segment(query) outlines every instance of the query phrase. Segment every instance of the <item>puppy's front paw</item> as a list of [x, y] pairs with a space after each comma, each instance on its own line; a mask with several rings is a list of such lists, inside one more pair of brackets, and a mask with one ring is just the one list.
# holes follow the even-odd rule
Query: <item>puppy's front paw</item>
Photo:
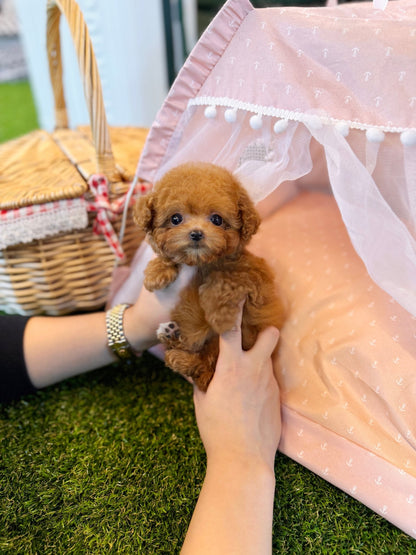
[[174, 282], [178, 275], [179, 271], [178, 266], [160, 258], [155, 258], [149, 262], [144, 272], [144, 286], [150, 291], [160, 290], [165, 288], [173, 282]]
[[180, 336], [180, 330], [176, 322], [173, 321], [169, 322], [160, 324], [156, 332], [157, 337], [160, 342], [166, 345], [171, 345], [177, 342]]

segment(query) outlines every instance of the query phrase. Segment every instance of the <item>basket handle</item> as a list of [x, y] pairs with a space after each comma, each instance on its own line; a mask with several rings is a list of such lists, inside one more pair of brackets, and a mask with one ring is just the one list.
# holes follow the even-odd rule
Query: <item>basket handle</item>
[[75, 0], [47, 0], [47, 49], [51, 82], [55, 101], [55, 116], [56, 128], [68, 128], [67, 113], [63, 89], [60, 35], [60, 16], [64, 15], [68, 23], [76, 51], [79, 67], [83, 80], [84, 93], [86, 100], [96, 155], [97, 171], [105, 175], [110, 183], [122, 180], [116, 166], [112, 150], [108, 124], [105, 112], [100, 77], [88, 29], [81, 11]]

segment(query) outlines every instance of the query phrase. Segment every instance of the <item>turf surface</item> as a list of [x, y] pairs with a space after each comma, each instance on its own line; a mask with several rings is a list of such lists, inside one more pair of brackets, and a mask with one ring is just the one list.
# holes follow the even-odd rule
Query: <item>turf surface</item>
[[[194, 418], [191, 387], [148, 354], [133, 367], [111, 366], [46, 390], [0, 409], [0, 554], [114, 553], [173, 554], [179, 552], [204, 475], [205, 456]], [[277, 489], [274, 515], [274, 553], [300, 554], [307, 553], [416, 553], [416, 542], [362, 505], [279, 453], [276, 462]]]
[[[148, 354], [132, 367], [112, 366], [50, 388], [0, 409], [0, 554], [131, 554], [174, 554], [179, 552], [204, 476], [205, 456], [194, 418], [191, 387]], [[274, 511], [273, 553], [286, 554], [416, 554], [416, 542], [364, 506], [279, 453], [276, 460], [276, 499]], [[0, 84], [0, 141], [16, 136], [37, 127], [28, 83]]]

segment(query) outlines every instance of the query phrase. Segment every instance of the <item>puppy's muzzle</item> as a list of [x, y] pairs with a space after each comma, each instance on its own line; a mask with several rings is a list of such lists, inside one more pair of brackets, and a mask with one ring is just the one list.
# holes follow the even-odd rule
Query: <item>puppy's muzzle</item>
[[198, 242], [202, 240], [204, 237], [204, 233], [200, 230], [194, 229], [196, 230], [192, 230], [189, 234], [190, 239], [194, 242]]

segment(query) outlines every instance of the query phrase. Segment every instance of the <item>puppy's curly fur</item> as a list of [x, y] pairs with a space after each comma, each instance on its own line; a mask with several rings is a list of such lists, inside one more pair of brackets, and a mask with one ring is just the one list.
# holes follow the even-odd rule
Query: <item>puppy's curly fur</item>
[[159, 326], [158, 339], [167, 346], [165, 362], [173, 370], [191, 378], [201, 390], [206, 390], [214, 372], [219, 350], [219, 335], [235, 326], [240, 303], [246, 298], [242, 321], [242, 337], [243, 349], [247, 350], [252, 347], [259, 332], [270, 325], [281, 327], [283, 316], [282, 306], [275, 292], [273, 274], [264, 260], [248, 252], [245, 247], [260, 225], [260, 219], [246, 191], [228, 171], [212, 164], [197, 163], [182, 165], [168, 172], [155, 186], [154, 190], [137, 201], [134, 212], [136, 223], [147, 235], [148, 240], [157, 255], [146, 267], [144, 286], [151, 291], [164, 288], [175, 280], [182, 264], [197, 267], [191, 283], [181, 292], [179, 303], [172, 312], [172, 322]]

